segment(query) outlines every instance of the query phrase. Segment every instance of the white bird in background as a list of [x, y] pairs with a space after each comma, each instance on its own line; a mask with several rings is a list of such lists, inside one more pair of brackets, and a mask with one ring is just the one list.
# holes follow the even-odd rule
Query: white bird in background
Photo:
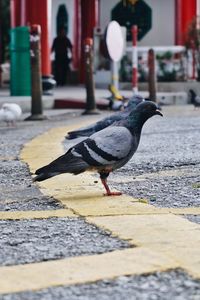
[[14, 103], [4, 103], [1, 108], [0, 111], [0, 121], [2, 121], [6, 122], [8, 126], [11, 125], [15, 125], [16, 121], [19, 119], [22, 114], [22, 112], [21, 108], [18, 104]]

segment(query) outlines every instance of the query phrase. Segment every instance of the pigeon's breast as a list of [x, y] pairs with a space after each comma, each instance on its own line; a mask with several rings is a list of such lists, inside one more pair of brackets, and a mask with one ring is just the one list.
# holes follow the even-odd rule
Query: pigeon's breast
[[93, 140], [94, 138], [97, 147], [107, 153], [117, 158], [118, 159], [122, 159], [128, 155], [131, 149], [132, 143], [132, 135], [128, 129], [124, 127], [116, 126], [112, 126], [114, 127], [105, 128], [107, 129], [103, 130], [97, 134], [93, 135]]

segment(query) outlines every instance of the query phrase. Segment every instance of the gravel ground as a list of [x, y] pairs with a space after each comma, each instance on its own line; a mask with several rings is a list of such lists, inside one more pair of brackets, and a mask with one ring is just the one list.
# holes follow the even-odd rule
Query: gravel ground
[[2, 296], [1, 300], [53, 300], [57, 299], [62, 300], [128, 300], [167, 300], [171, 299], [176, 300], [200, 300], [200, 281], [194, 280], [181, 270], [175, 270], [163, 273], [157, 272], [154, 274], [143, 276], [126, 276], [120, 277], [115, 280], [105, 280], [95, 283], [76, 286], [51, 288], [38, 291], [34, 293], [30, 292]]
[[115, 250], [129, 247], [128, 243], [113, 237], [108, 233], [90, 224], [86, 223], [83, 219], [77, 218], [48, 218], [50, 219], [38, 220], [20, 220], [14, 221], [0, 220], [1, 235], [0, 244], [0, 265], [12, 265], [38, 262], [75, 256], [94, 254], [107, 252]]
[[32, 181], [29, 170], [26, 164], [20, 161], [19, 156], [22, 148], [24, 144], [38, 135], [53, 127], [66, 125], [75, 122], [71, 113], [67, 114], [50, 116], [48, 120], [40, 122], [19, 122], [16, 128], [8, 128], [1, 124], [0, 125], [0, 160], [1, 164], [0, 175], [0, 211], [27, 210], [46, 210], [62, 208], [62, 205], [50, 197], [47, 197], [43, 195]]
[[184, 215], [184, 217], [188, 219], [190, 221], [195, 223], [200, 224], [200, 215]]
[[113, 186], [122, 191], [136, 198], [146, 198], [152, 205], [163, 207], [187, 207], [200, 205], [200, 175], [199, 171], [200, 165], [200, 142], [199, 138], [200, 126], [200, 111], [190, 116], [166, 116], [162, 118], [155, 117], [147, 121], [145, 125], [138, 150], [129, 163], [122, 168], [111, 175], [109, 179]]

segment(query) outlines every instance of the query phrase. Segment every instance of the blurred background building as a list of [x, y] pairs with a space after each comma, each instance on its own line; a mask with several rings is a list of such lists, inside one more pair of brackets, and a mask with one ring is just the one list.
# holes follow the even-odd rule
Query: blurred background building
[[[37, 24], [41, 25], [42, 76], [51, 76], [52, 72], [52, 63], [53, 57], [50, 52], [52, 42], [56, 35], [60, 26], [64, 26], [69, 37], [73, 45], [73, 49], [71, 83], [80, 82], [84, 82], [84, 65], [83, 61], [84, 57], [83, 49], [84, 39], [88, 37], [94, 38], [95, 60], [95, 65], [96, 79], [101, 81], [101, 73], [104, 77], [109, 67], [109, 62], [103, 54], [104, 51], [102, 42], [106, 27], [111, 20], [116, 20], [124, 29], [127, 48], [131, 46], [131, 29], [132, 25], [138, 25], [138, 46], [148, 48], [158, 46], [166, 47], [166, 51], [157, 52], [158, 68], [158, 79], [162, 80], [164, 72], [167, 81], [187, 79], [184, 72], [180, 70], [186, 62], [180, 60], [180, 54], [170, 51], [169, 47], [177, 45], [182, 45], [188, 48], [195, 48], [196, 54], [196, 63], [198, 66], [199, 37], [194, 33], [189, 34], [188, 31], [195, 22], [193, 29], [199, 29], [199, 25], [196, 21], [199, 14], [199, 0], [100, 0], [0, 0], [0, 65], [9, 60], [9, 29], [21, 26], [30, 26], [33, 24]], [[122, 81], [130, 81], [129, 69], [131, 66], [131, 53], [125, 50], [124, 56], [121, 63], [120, 70], [120, 77]], [[146, 70], [146, 56], [145, 51], [139, 53], [139, 79], [145, 82]], [[195, 77], [198, 77], [198, 67], [197, 65], [195, 72]], [[191, 53], [189, 53], [187, 58], [191, 59]], [[191, 70], [189, 76], [192, 77]]]

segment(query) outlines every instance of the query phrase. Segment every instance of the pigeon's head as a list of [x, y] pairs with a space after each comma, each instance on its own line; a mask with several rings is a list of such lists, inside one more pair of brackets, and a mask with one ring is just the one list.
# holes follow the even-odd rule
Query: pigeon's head
[[147, 117], [147, 119], [155, 115], [158, 115], [163, 116], [158, 107], [157, 104], [151, 101], [144, 101], [137, 105], [137, 108], [136, 106], [135, 112], [138, 112], [136, 113], [143, 115], [141, 116]]
[[136, 106], [142, 102], [146, 101], [145, 100], [142, 96], [138, 95], [135, 95], [131, 98], [130, 98], [126, 107], [126, 109], [131, 110], [129, 109], [134, 109]]
[[130, 124], [132, 126], [137, 126], [142, 127], [143, 124], [150, 118], [155, 115], [158, 115], [163, 116], [155, 102], [149, 101], [144, 101], [142, 102], [136, 106], [136, 107], [131, 113], [129, 116]]

